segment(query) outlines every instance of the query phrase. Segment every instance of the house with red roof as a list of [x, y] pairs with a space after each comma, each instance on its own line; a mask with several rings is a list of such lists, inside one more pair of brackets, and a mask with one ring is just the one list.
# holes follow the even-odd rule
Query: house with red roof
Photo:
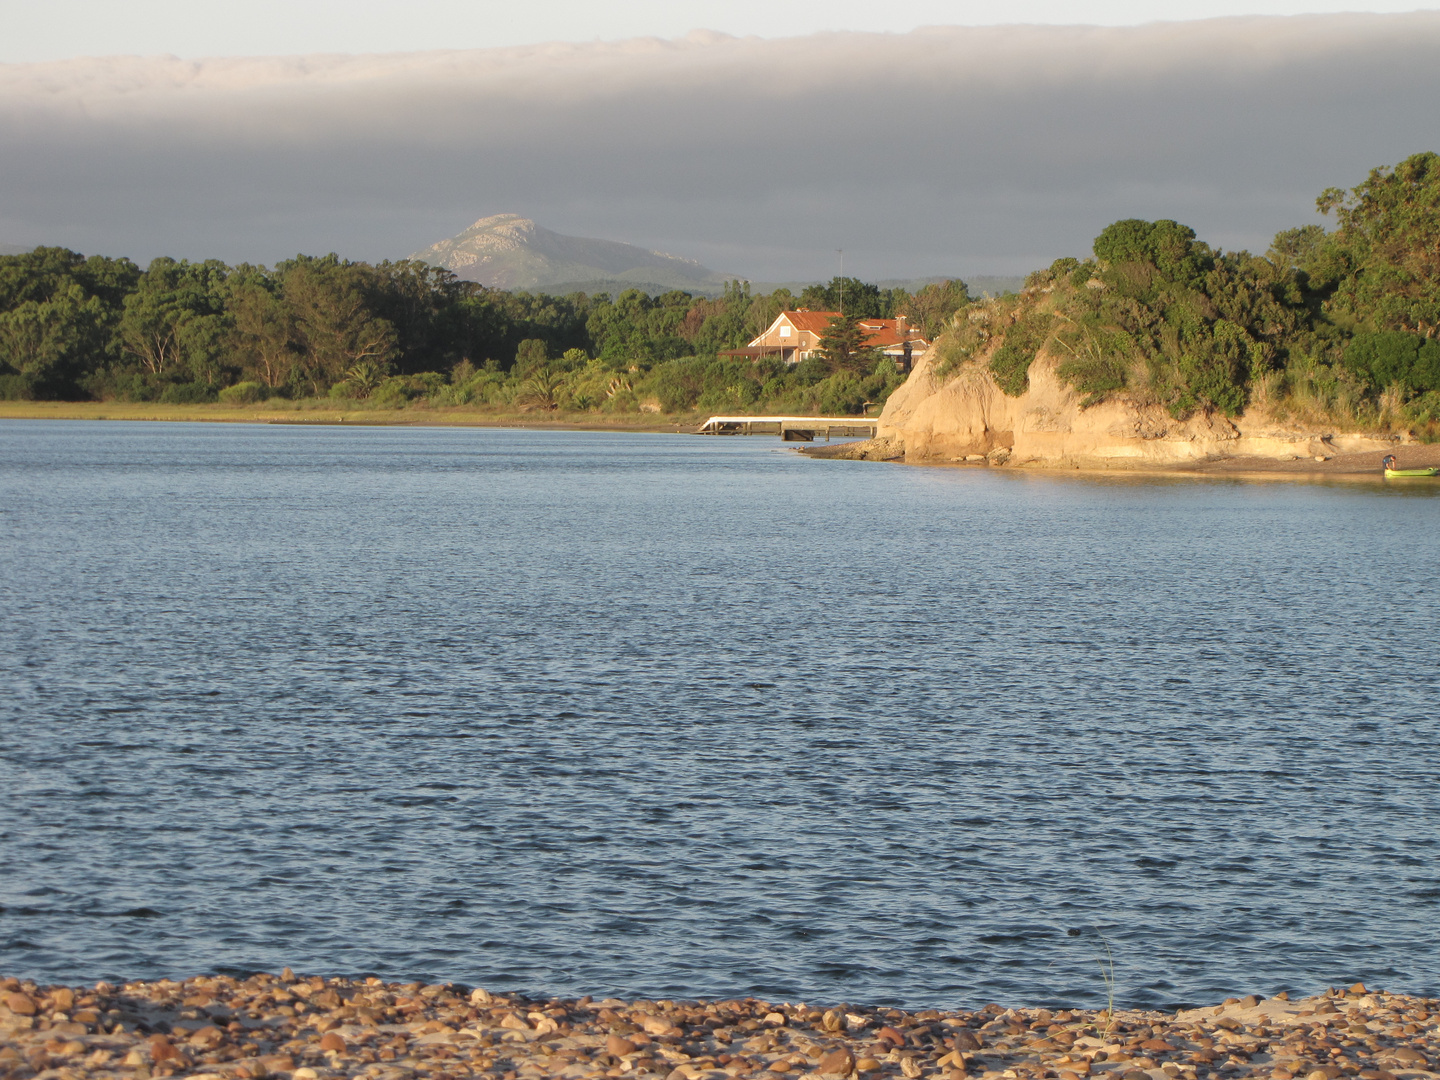
[[[838, 311], [783, 310], [768, 328], [744, 348], [724, 350], [718, 355], [757, 360], [766, 357], [777, 358], [788, 364], [796, 364], [818, 353], [821, 347], [820, 342], [833, 319], [841, 317]], [[864, 347], [879, 350], [894, 360], [901, 371], [909, 371], [913, 355], [929, 347], [929, 342], [908, 326], [906, 317], [901, 316], [893, 319], [865, 318], [859, 319], [859, 325], [866, 333]]]

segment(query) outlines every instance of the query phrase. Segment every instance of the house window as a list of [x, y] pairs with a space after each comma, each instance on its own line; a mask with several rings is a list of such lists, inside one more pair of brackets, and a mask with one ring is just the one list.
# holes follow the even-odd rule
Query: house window
[[783, 338], [790, 338], [792, 327], [788, 324], [782, 324], [779, 329], [779, 336]]

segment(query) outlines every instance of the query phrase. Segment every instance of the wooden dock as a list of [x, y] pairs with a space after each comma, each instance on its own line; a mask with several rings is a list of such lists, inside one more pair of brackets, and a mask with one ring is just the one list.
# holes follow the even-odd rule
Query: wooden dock
[[696, 434], [709, 435], [777, 435], [784, 441], [810, 442], [823, 433], [827, 441], [833, 437], [875, 437], [879, 419], [863, 417], [752, 416], [712, 416], [696, 430]]

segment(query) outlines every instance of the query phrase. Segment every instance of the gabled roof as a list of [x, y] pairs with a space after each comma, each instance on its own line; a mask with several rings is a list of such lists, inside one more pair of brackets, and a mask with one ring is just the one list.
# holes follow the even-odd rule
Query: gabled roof
[[780, 312], [780, 318], [784, 318], [798, 329], [809, 331], [818, 334], [823, 334], [828, 328], [832, 320], [841, 314], [835, 311], [825, 311], [793, 310]]
[[[885, 348], [903, 344], [906, 340], [928, 347], [928, 342], [917, 332], [907, 326], [902, 333], [898, 319], [865, 318], [858, 320], [858, 325], [867, 332], [865, 346], [872, 348]], [[784, 310], [764, 333], [750, 342], [750, 347], [757, 347], [765, 337], [771, 333], [782, 320], [788, 322], [799, 331], [807, 331], [819, 337], [825, 334], [833, 320], [841, 316], [841, 312], [835, 311]]]
[[924, 348], [930, 344], [918, 332], [908, 327], [902, 332], [897, 319], [864, 319], [859, 322], [860, 326], [868, 331], [864, 344], [871, 348], [884, 348], [900, 345], [907, 340]]

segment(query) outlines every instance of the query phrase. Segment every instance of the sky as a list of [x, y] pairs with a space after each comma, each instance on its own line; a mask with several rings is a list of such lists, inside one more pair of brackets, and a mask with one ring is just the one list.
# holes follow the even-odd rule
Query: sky
[[0, 245], [61, 244], [84, 252], [273, 262], [303, 251], [366, 259], [401, 258], [496, 212], [518, 212], [558, 232], [634, 242], [758, 281], [811, 280], [844, 270], [869, 279], [1024, 273], [1063, 255], [1083, 256], [1103, 226], [1122, 217], [1177, 218], [1220, 247], [1264, 250], [1275, 231], [1317, 221], [1313, 200], [1326, 187], [1358, 184], [1370, 169], [1440, 145], [1440, 11], [1370, 6], [1356, 14], [1310, 4], [974, 3], [898, 0], [885, 4], [687, 3], [492, 3], [487, 0], [212, 2], [53, 0], [44, 5], [0, 2]]
[[680, 37], [700, 28], [736, 36], [791, 37], [826, 31], [907, 32], [928, 25], [1061, 24], [1121, 25], [1257, 14], [1282, 15], [1346, 12], [1403, 12], [1434, 5], [1366, 0], [920, 0], [617, 0], [608, 4], [590, 0], [151, 0], [0, 0], [0, 62], [40, 61], [115, 54], [170, 54], [187, 57], [383, 52], [489, 48], [550, 42], [614, 41], [643, 36]]

